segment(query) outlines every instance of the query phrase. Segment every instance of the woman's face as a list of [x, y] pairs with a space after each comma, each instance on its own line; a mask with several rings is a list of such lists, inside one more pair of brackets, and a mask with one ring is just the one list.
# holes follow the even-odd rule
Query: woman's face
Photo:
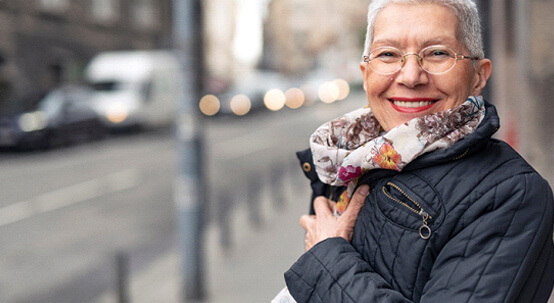
[[[473, 67], [471, 60], [467, 59], [458, 61], [453, 69], [443, 74], [430, 74], [424, 71], [418, 63], [416, 56], [407, 56], [404, 65], [398, 72], [388, 75], [376, 74], [365, 61], [361, 63], [364, 85], [368, 100], [369, 106], [385, 131], [389, 130], [413, 118], [446, 110], [460, 105], [471, 95], [480, 95], [490, 74], [491, 64], [488, 59], [478, 60], [477, 67]], [[459, 39], [459, 24], [456, 15], [448, 8], [434, 4], [391, 4], [384, 9], [376, 16], [371, 50], [379, 47], [392, 46], [405, 53], [418, 53], [425, 47], [438, 44], [448, 46], [456, 52], [466, 56], [470, 54]]]

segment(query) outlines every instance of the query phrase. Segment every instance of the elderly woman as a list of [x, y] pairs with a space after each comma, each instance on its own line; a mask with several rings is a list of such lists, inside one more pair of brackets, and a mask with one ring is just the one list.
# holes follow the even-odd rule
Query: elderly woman
[[491, 62], [484, 58], [478, 14], [475, 4], [469, 0], [374, 0], [369, 7], [366, 43], [361, 70], [369, 105], [323, 125], [310, 137], [310, 150], [297, 153], [314, 191], [313, 214], [301, 217], [301, 225], [306, 231], [306, 253], [285, 273], [286, 285], [297, 302], [547, 302], [554, 282], [554, 253], [553, 238], [554, 202], [549, 184], [507, 144], [491, 137], [500, 127], [495, 107], [483, 101], [480, 95], [491, 72]]

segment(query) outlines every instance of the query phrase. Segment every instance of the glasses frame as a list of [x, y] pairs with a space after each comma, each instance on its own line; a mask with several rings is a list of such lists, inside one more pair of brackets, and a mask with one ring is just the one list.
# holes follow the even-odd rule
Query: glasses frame
[[[448, 72], [453, 69], [456, 64], [459, 60], [469, 59], [474, 60], [479, 60], [479, 57], [474, 56], [474, 57], [459, 54], [455, 52], [452, 48], [442, 45], [432, 45], [422, 49], [419, 53], [411, 53], [403, 54], [402, 51], [395, 47], [389, 46], [385, 46], [377, 48], [373, 50], [367, 55], [363, 55], [363, 62], [368, 63], [369, 67], [375, 72], [382, 75], [390, 75], [395, 73], [401, 70], [405, 64], [407, 56], [412, 55], [416, 56], [419, 66], [426, 72], [430, 74], [437, 75], [443, 74]], [[449, 69], [445, 71], [436, 73], [426, 70], [423, 66], [423, 62], [422, 53], [426, 50], [430, 48], [436, 48], [438, 47], [443, 48], [451, 51], [454, 55], [455, 61], [453, 65]], [[376, 51], [384, 48], [397, 50], [402, 55], [400, 60], [401, 64], [399, 68], [389, 73], [383, 73], [375, 70], [370, 63], [370, 61], [379, 59], [370, 59], [372, 53]]]

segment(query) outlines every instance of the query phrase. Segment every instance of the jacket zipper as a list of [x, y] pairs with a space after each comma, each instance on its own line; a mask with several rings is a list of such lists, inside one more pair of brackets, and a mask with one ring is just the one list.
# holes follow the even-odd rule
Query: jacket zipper
[[432, 216], [421, 207], [422, 206], [409, 196], [400, 188], [396, 185], [388, 181], [387, 185], [393, 187], [397, 190], [404, 196], [413, 203], [414, 207], [413, 207], [402, 201], [398, 199], [393, 197], [391, 194], [386, 191], [385, 186], [382, 187], [382, 190], [385, 195], [392, 200], [397, 202], [406, 207], [410, 210], [422, 217], [422, 225], [419, 229], [419, 234], [422, 239], [429, 239], [431, 235], [431, 230], [427, 222], [428, 219], [432, 219]]

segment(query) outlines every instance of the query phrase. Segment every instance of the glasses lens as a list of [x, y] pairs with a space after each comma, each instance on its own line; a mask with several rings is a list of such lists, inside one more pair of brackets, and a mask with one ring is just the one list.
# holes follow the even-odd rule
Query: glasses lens
[[456, 53], [451, 49], [447, 47], [443, 46], [432, 46], [422, 50], [419, 54], [422, 60], [422, 68], [430, 73], [443, 73], [450, 70], [456, 63]]
[[402, 64], [402, 53], [398, 49], [386, 47], [378, 48], [374, 50], [370, 53], [369, 62], [370, 67], [376, 72], [382, 74], [391, 74], [397, 71], [401, 68]]

